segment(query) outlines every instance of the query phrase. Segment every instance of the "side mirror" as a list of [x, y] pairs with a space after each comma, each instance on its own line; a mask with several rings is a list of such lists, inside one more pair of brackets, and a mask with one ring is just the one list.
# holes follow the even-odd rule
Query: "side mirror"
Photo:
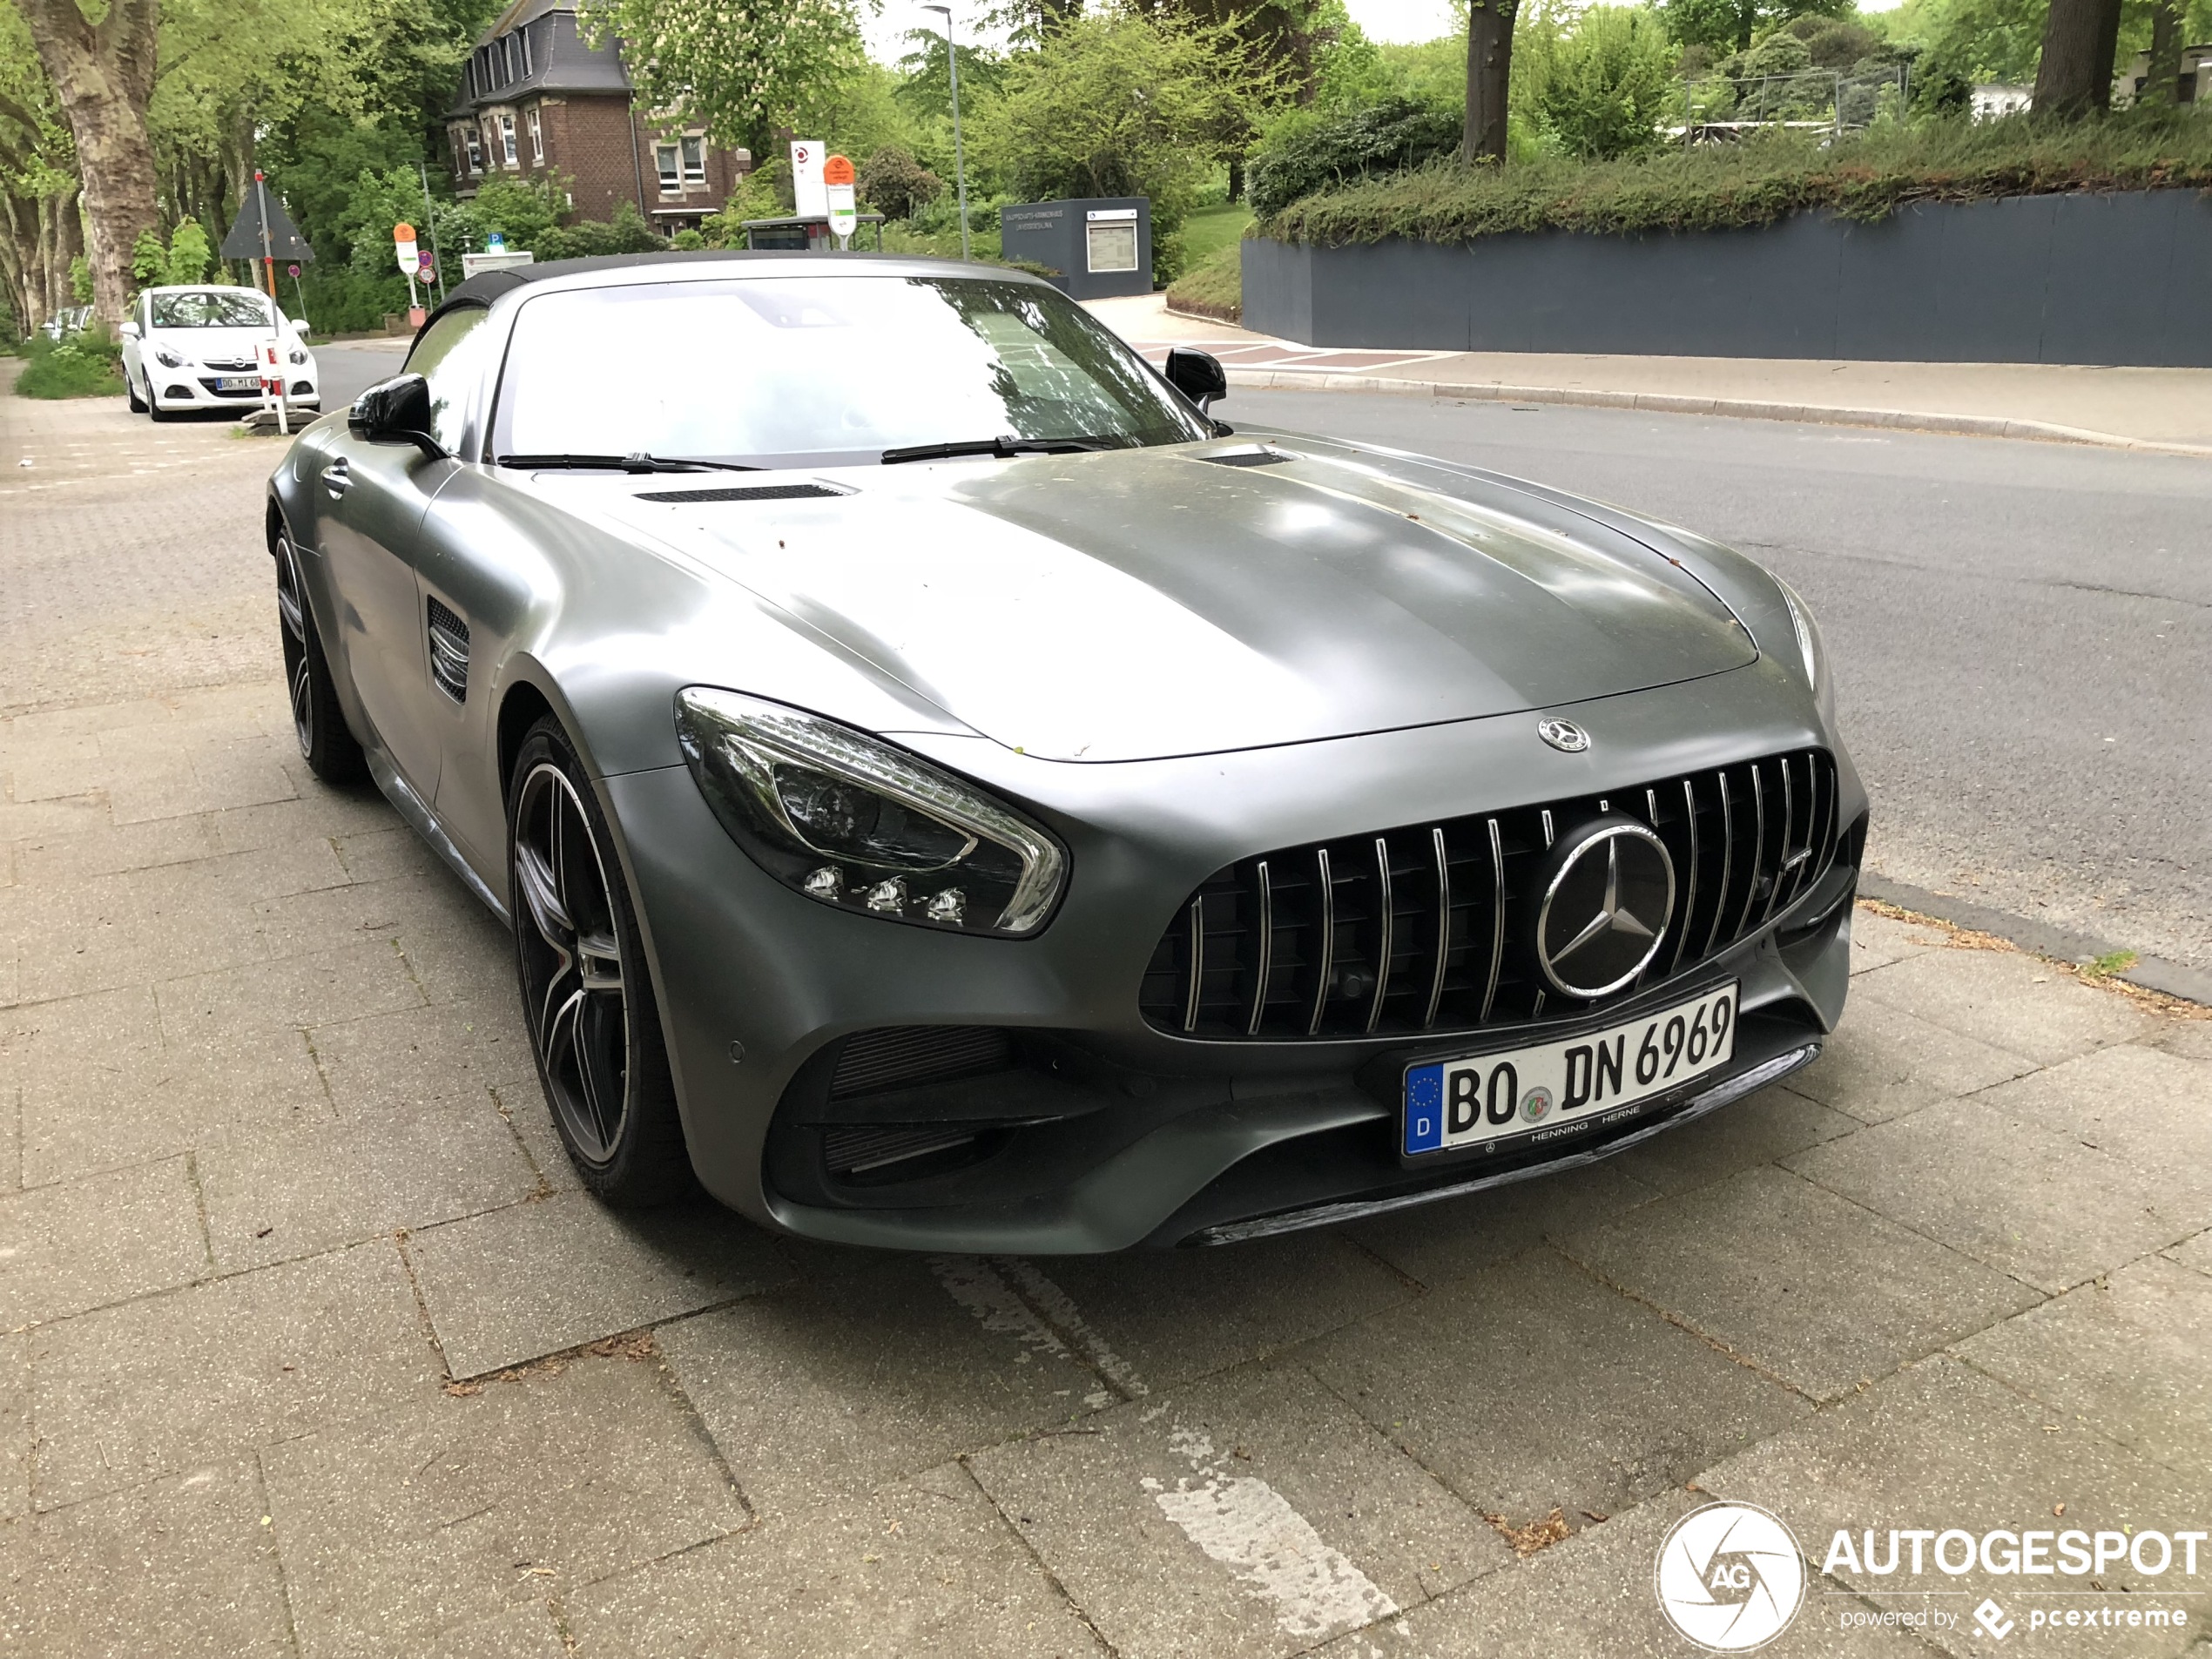
[[353, 435], [374, 442], [411, 442], [432, 457], [442, 457], [446, 453], [431, 431], [432, 408], [428, 381], [420, 374], [403, 374], [366, 389], [355, 401], [349, 410], [348, 424]]
[[1190, 399], [1204, 412], [1209, 410], [1211, 401], [1226, 396], [1228, 387], [1224, 370], [1217, 360], [1209, 354], [1194, 348], [1179, 347], [1170, 349], [1163, 373], [1167, 381]]
[[307, 320], [300, 319], [287, 319], [288, 324], [296, 335], [303, 339], [310, 333], [310, 325]]
[[140, 328], [135, 320], [126, 320], [119, 325], [118, 334], [124, 338], [135, 340], [140, 338]]

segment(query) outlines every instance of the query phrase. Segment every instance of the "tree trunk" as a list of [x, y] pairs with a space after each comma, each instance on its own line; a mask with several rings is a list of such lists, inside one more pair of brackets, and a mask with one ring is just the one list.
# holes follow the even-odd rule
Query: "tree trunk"
[[2121, 0], [2052, 0], [2045, 29], [2032, 107], [2039, 113], [2073, 118], [2106, 111], [2109, 105]]
[[2151, 11], [2153, 27], [2146, 78], [2136, 101], [2148, 106], [2171, 106], [2178, 102], [2182, 45], [2180, 10], [2175, 0], [2152, 0]]
[[71, 132], [83, 185], [98, 317], [113, 326], [123, 319], [132, 286], [132, 252], [138, 233], [158, 226], [154, 165], [145, 120], [155, 76], [158, 0], [109, 0], [97, 24], [88, 19], [78, 0], [16, 0]]
[[1514, 20], [1519, 0], [1474, 0], [1470, 7], [1467, 77], [1467, 98], [1462, 155], [1469, 162], [1487, 160], [1502, 163], [1507, 153], [1507, 105]]

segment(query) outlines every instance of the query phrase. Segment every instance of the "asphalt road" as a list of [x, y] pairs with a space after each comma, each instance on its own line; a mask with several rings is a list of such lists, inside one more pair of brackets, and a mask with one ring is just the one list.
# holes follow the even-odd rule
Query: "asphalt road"
[[1742, 548], [1782, 573], [1812, 604], [1835, 664], [1844, 730], [1875, 801], [1871, 867], [1892, 878], [2204, 968], [2212, 965], [2212, 462], [2063, 445], [1609, 411], [1436, 402], [1386, 395], [1236, 392], [1220, 411], [1231, 421], [1312, 431], [1438, 454], [1618, 502]]
[[315, 351], [322, 377], [323, 408], [332, 411], [349, 404], [363, 389], [399, 372], [404, 358], [404, 342], [396, 340], [388, 344], [327, 344], [316, 346]]

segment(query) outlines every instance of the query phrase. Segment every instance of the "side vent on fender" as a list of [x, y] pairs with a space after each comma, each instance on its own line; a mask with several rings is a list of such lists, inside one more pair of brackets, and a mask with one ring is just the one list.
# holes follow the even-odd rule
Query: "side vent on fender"
[[465, 702], [469, 655], [469, 631], [463, 619], [434, 596], [428, 599], [428, 626], [431, 676], [437, 686], [456, 702]]

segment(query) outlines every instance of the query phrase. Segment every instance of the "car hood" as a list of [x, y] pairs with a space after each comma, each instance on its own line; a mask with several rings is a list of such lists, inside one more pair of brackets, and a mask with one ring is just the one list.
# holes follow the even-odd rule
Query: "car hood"
[[713, 493], [659, 479], [610, 504], [617, 514], [768, 602], [788, 621], [919, 693], [982, 734], [1035, 757], [1091, 762], [1165, 758], [1293, 743], [1567, 705], [1721, 672], [1756, 660], [1756, 646], [1730, 610], [1678, 563], [1621, 530], [1520, 490], [1469, 479], [1451, 496], [1413, 485], [1356, 452], [1227, 443], [821, 473], [839, 498], [651, 502], [649, 495]]
[[259, 347], [271, 338], [267, 330], [244, 328], [208, 328], [195, 327], [171, 329], [153, 328], [150, 343], [165, 347], [194, 362], [214, 361], [231, 361], [253, 360]]

